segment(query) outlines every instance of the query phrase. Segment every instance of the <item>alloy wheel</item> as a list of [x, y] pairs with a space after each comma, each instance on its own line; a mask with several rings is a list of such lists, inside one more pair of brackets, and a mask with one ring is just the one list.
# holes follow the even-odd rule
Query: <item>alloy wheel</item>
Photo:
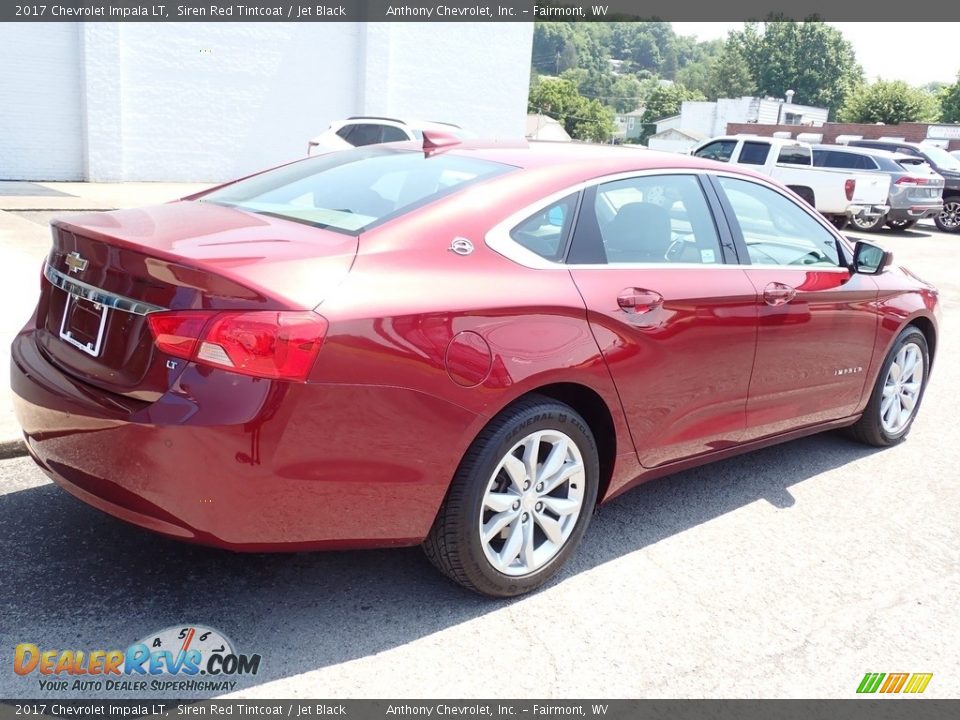
[[923, 355], [919, 346], [911, 342], [901, 347], [889, 369], [883, 388], [880, 406], [880, 420], [885, 431], [892, 435], [899, 433], [908, 424], [916, 409], [923, 383], [924, 367]]
[[543, 567], [560, 552], [573, 532], [583, 507], [586, 482], [584, 462], [580, 449], [568, 435], [556, 430], [544, 430], [529, 434], [517, 443], [503, 456], [490, 478], [483, 496], [478, 528], [485, 557], [494, 569], [508, 576], [520, 576], [532, 573]]
[[944, 203], [943, 209], [937, 218], [937, 224], [942, 231], [953, 232], [960, 230], [960, 200], [950, 200]]

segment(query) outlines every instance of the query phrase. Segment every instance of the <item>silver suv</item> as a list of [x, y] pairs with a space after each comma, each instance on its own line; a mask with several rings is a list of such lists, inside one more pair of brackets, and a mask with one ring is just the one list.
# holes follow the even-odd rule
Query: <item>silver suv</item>
[[862, 216], [851, 219], [851, 224], [857, 229], [865, 231], [878, 231], [885, 223], [894, 230], [905, 230], [911, 228], [921, 219], [937, 217], [943, 210], [944, 179], [919, 157], [880, 150], [839, 145], [814, 145], [813, 150], [813, 164], [818, 167], [886, 173], [891, 181], [888, 202], [890, 209], [886, 215], [868, 217]]

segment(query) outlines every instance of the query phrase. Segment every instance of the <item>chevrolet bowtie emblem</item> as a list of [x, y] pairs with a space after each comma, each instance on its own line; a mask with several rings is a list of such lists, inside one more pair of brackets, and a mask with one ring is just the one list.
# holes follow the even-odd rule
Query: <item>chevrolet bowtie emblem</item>
[[69, 272], [80, 272], [86, 269], [88, 265], [88, 261], [80, 256], [78, 252], [72, 252], [65, 258], [65, 263], [69, 268]]

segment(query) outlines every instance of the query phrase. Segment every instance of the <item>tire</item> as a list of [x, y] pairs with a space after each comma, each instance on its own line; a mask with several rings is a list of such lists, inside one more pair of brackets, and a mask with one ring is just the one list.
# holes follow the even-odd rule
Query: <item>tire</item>
[[831, 215], [826, 218], [839, 231], [843, 230], [847, 227], [848, 223], [848, 216], [844, 215]]
[[943, 232], [954, 233], [960, 232], [960, 196], [951, 196], [944, 199], [944, 206], [942, 212], [934, 217], [934, 221], [938, 229]]
[[893, 220], [889, 219], [885, 222], [889, 228], [899, 231], [906, 231], [916, 226], [917, 222], [916, 220]]
[[[860, 420], [849, 429], [850, 434], [858, 441], [878, 447], [883, 447], [897, 444], [908, 435], [921, 403], [929, 374], [930, 363], [927, 342], [922, 332], [914, 326], [908, 326], [898, 336], [882, 366], [869, 401]], [[892, 370], [895, 362], [909, 367], [909, 357], [914, 357], [919, 363], [920, 378], [911, 372], [908, 378], [914, 378], [913, 382], [902, 383], [903, 376]], [[917, 385], [912, 400], [913, 404], [906, 415], [896, 415], [895, 405], [905, 408], [901, 399], [908, 394], [906, 390], [911, 385]], [[896, 388], [892, 394], [891, 402], [889, 407], [884, 396], [885, 388]], [[891, 415], [897, 422], [886, 422]], [[894, 410], [887, 416], [886, 410]]]
[[[442, 507], [422, 548], [431, 562], [453, 581], [475, 592], [496, 597], [511, 597], [532, 591], [552, 579], [574, 551], [587, 528], [596, 503], [599, 481], [599, 455], [593, 435], [585, 420], [569, 406], [542, 396], [530, 396], [515, 403], [491, 420], [469, 448], [459, 466]], [[526, 461], [536, 444], [539, 461], [531, 479]], [[552, 489], [543, 481], [569, 476]], [[486, 539], [482, 536], [484, 523], [492, 532]], [[556, 468], [541, 479], [535, 473]]]
[[855, 217], [850, 220], [850, 223], [854, 229], [867, 232], [876, 232], [883, 228], [884, 222], [884, 216], [880, 215], [872, 218], [867, 218]]

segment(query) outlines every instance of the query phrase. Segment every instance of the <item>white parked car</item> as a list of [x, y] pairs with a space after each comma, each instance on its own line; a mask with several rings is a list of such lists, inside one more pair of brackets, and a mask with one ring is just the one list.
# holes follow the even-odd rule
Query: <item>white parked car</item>
[[758, 136], [728, 136], [710, 139], [693, 150], [695, 156], [743, 166], [761, 174], [775, 178], [795, 192], [839, 228], [844, 227], [850, 218], [874, 218], [884, 216], [890, 209], [887, 203], [891, 179], [883, 174], [815, 167], [811, 145], [796, 140]]
[[326, 131], [308, 141], [308, 156], [354, 147], [384, 143], [422, 140], [424, 131], [433, 131], [450, 134], [462, 139], [476, 137], [473, 133], [451, 123], [423, 121], [408, 121], [392, 118], [368, 116], [356, 116], [333, 122]]

